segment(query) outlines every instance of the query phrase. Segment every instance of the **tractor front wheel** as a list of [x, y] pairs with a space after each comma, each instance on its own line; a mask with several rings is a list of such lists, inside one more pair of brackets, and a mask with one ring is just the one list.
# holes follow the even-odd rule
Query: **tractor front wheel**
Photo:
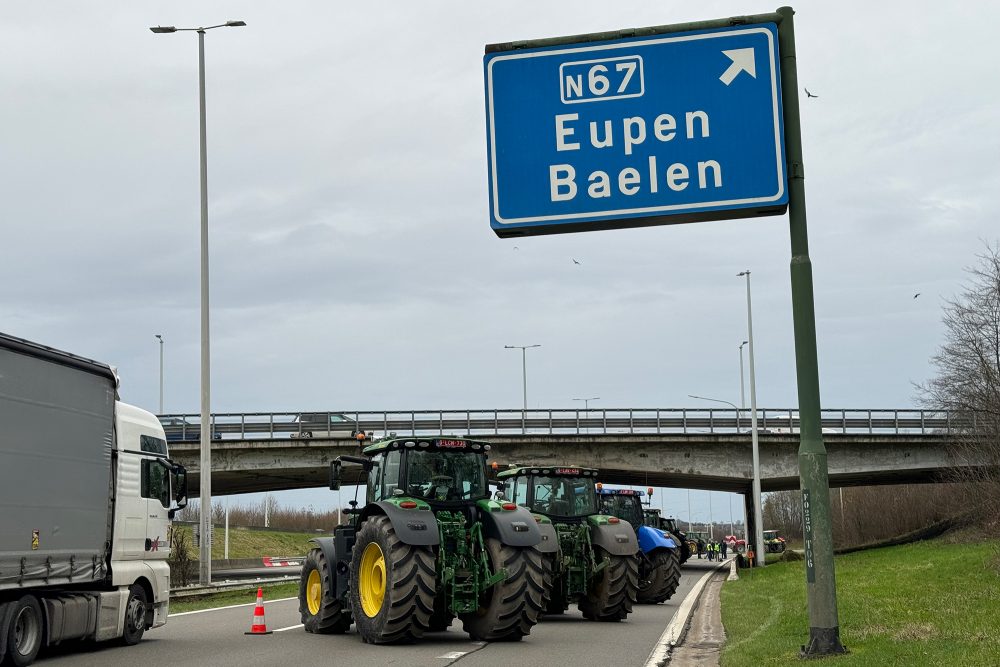
[[301, 574], [299, 597], [299, 609], [304, 628], [307, 632], [319, 634], [342, 634], [348, 631], [352, 622], [350, 614], [344, 607], [340, 600], [335, 597], [335, 578], [334, 565], [330, 563], [321, 549], [316, 548], [310, 550], [304, 561]]
[[419, 639], [428, 628], [434, 608], [436, 588], [436, 565], [434, 553], [430, 547], [404, 544], [398, 537], [388, 517], [378, 514], [367, 519], [357, 532], [350, 569], [350, 594], [357, 630], [366, 643], [383, 644], [409, 642]]
[[595, 546], [595, 561], [600, 562], [607, 558], [608, 564], [590, 584], [587, 593], [579, 599], [578, 607], [586, 619], [615, 622], [625, 619], [632, 610], [632, 605], [636, 602], [638, 583], [638, 562], [635, 556], [621, 556], [608, 554], [604, 549]]
[[516, 547], [505, 545], [493, 538], [485, 538], [485, 545], [491, 570], [495, 573], [504, 568], [507, 577], [485, 591], [480, 600], [478, 611], [461, 615], [464, 629], [473, 639], [484, 641], [517, 641], [529, 633], [538, 620], [546, 605], [545, 579], [547, 568], [543, 555], [533, 547]]

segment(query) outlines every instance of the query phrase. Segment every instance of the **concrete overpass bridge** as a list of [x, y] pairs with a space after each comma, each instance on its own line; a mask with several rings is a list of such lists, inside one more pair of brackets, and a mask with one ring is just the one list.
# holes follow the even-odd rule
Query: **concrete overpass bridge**
[[[500, 464], [566, 464], [599, 468], [604, 481], [614, 483], [717, 490], [748, 494], [753, 473], [749, 411], [726, 409], [631, 409], [557, 410], [470, 410], [325, 413], [230, 413], [213, 415], [212, 441], [213, 495], [327, 486], [329, 464], [337, 455], [358, 453], [360, 443], [350, 435], [356, 431], [375, 437], [394, 433], [400, 436], [446, 434], [484, 439], [494, 444], [490, 459]], [[976, 464], [958, 457], [952, 445], [961, 425], [949, 413], [906, 409], [823, 409], [822, 425], [828, 456], [831, 486], [935, 482], [956, 467]], [[798, 488], [798, 418], [796, 410], [757, 410], [763, 491]], [[191, 497], [198, 495], [199, 470], [198, 415], [163, 415], [172, 455], [190, 471]], [[349, 465], [346, 474], [359, 470]]]

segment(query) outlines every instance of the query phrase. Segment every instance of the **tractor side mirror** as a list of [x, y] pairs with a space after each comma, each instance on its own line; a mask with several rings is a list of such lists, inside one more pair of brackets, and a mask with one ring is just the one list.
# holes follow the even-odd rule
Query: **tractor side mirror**
[[332, 490], [339, 490], [341, 486], [341, 463], [339, 460], [331, 461], [330, 467], [329, 480], [329, 488]]

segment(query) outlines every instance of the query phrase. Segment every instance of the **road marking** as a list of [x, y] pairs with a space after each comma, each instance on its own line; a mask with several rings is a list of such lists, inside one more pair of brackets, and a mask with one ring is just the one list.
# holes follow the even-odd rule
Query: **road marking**
[[299, 624], [295, 625], [278, 629], [276, 629], [272, 632], [281, 632], [295, 629], [304, 627], [304, 624]]
[[466, 655], [466, 652], [455, 651], [451, 652], [436, 657], [439, 659], [454, 660]]
[[723, 562], [702, 576], [685, 598], [657, 642], [643, 667], [658, 667], [666, 663], [670, 651], [681, 638], [688, 622], [689, 618], [700, 595], [702, 590], [709, 580], [727, 562]]
[[[253, 602], [247, 603], [212, 608], [175, 613], [168, 614], [168, 618], [172, 618], [182, 616], [209, 612], [251, 606], [255, 606], [257, 602]], [[264, 604], [266, 604], [291, 600], [297, 600], [297, 597], [284, 598], [264, 601]]]

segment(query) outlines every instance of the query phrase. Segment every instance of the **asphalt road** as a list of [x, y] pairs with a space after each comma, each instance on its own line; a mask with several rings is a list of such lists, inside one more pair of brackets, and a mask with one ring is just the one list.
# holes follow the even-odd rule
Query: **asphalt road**
[[165, 626], [147, 632], [141, 644], [131, 647], [74, 643], [45, 650], [35, 664], [40, 666], [107, 667], [164, 664], [222, 667], [228, 666], [343, 664], [354, 666], [408, 665], [442, 667], [456, 663], [463, 667], [519, 665], [523, 666], [642, 665], [691, 587], [711, 566], [705, 560], [692, 559], [684, 566], [680, 586], [672, 599], [661, 605], [637, 605], [626, 621], [618, 623], [587, 622], [573, 606], [562, 616], [547, 616], [520, 643], [484, 643], [471, 641], [457, 620], [447, 632], [429, 634], [419, 643], [400, 646], [364, 645], [353, 631], [346, 635], [311, 635], [301, 628], [296, 599], [265, 601], [266, 622], [273, 635], [248, 636], [254, 605], [172, 615]]

